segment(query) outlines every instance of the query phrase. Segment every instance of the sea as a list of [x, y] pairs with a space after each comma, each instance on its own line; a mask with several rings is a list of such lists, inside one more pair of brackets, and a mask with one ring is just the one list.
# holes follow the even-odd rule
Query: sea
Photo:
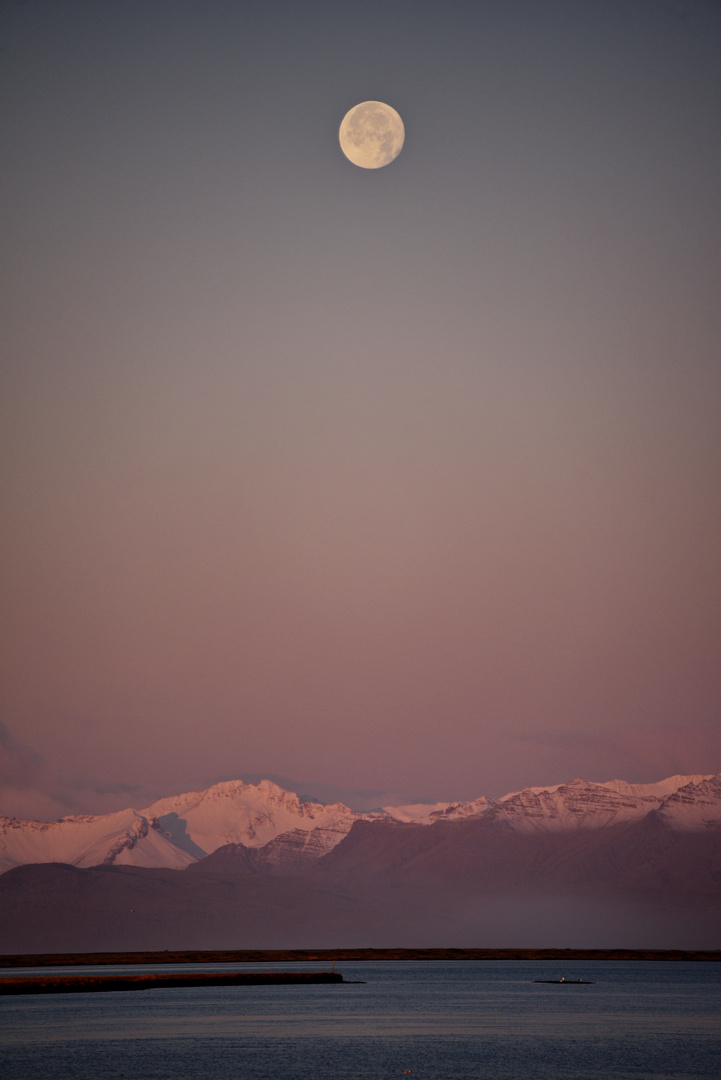
[[[0, 997], [0, 1077], [6, 1080], [392, 1080], [707, 1080], [721, 1078], [721, 962], [563, 961], [434, 961], [337, 963], [346, 980], [344, 984], [184, 987], [136, 991]], [[235, 971], [288, 969], [288, 965], [166, 965], [113, 968], [42, 968], [42, 974], [83, 974], [140, 971]], [[15, 975], [39, 974], [38, 969], [15, 969]], [[303, 964], [293, 970], [318, 970], [318, 964]]]

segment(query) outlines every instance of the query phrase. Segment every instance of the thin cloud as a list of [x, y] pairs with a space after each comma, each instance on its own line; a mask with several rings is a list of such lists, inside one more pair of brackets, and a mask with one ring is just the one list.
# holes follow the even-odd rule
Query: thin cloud
[[0, 786], [11, 785], [15, 787], [24, 788], [36, 785], [43, 767], [43, 759], [41, 755], [14, 738], [3, 721], [0, 721]]

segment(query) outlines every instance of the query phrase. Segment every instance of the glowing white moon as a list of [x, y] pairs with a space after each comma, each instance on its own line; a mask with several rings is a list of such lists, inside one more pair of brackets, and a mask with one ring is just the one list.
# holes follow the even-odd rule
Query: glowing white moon
[[392, 107], [382, 102], [374, 101], [366, 101], [355, 106], [344, 117], [339, 130], [339, 139], [341, 148], [346, 157], [354, 164], [363, 168], [374, 169], [382, 167], [393, 161], [399, 154], [404, 144], [405, 130], [401, 117]]

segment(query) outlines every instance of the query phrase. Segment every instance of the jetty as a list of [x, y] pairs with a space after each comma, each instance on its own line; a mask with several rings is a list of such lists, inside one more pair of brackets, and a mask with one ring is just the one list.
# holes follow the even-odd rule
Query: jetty
[[332, 971], [288, 972], [270, 971], [250, 972], [198, 972], [77, 975], [48, 975], [8, 977], [0, 978], [0, 995], [64, 993], [77, 993], [142, 990], [185, 987], [266, 985], [306, 985], [344, 982], [342, 974]]

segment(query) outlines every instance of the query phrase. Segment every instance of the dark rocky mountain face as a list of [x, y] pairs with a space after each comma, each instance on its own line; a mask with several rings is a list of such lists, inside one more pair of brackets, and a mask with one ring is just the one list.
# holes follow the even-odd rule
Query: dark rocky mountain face
[[397, 884], [427, 885], [433, 882], [449, 882], [454, 890], [506, 892], [522, 889], [579, 890], [612, 887], [620, 891], [645, 890], [702, 894], [715, 894], [721, 887], [721, 830], [690, 833], [671, 830], [656, 813], [651, 813], [641, 820], [589, 831], [570, 832], [516, 833], [507, 823], [488, 816], [467, 821], [439, 822], [430, 826], [408, 826], [390, 822], [357, 822], [345, 839], [315, 865], [317, 875], [345, 881], [369, 878]]
[[357, 821], [343, 841], [319, 860], [298, 861], [294, 873], [278, 863], [275, 842], [253, 850], [241, 844], [229, 844], [185, 870], [106, 866], [79, 869], [62, 864], [23, 865], [0, 876], [0, 953], [120, 950], [377, 947], [564, 947], [719, 948], [721, 927], [721, 830], [710, 828], [696, 833], [672, 831], [659, 815], [652, 812], [642, 820], [584, 832], [520, 833], [490, 816], [423, 826], [385, 820]]
[[230, 843], [219, 848], [210, 855], [191, 865], [186, 870], [192, 874], [210, 874], [233, 875], [252, 873], [258, 873], [262, 868], [262, 862], [259, 858], [259, 853], [262, 849], [248, 847], [242, 844]]

